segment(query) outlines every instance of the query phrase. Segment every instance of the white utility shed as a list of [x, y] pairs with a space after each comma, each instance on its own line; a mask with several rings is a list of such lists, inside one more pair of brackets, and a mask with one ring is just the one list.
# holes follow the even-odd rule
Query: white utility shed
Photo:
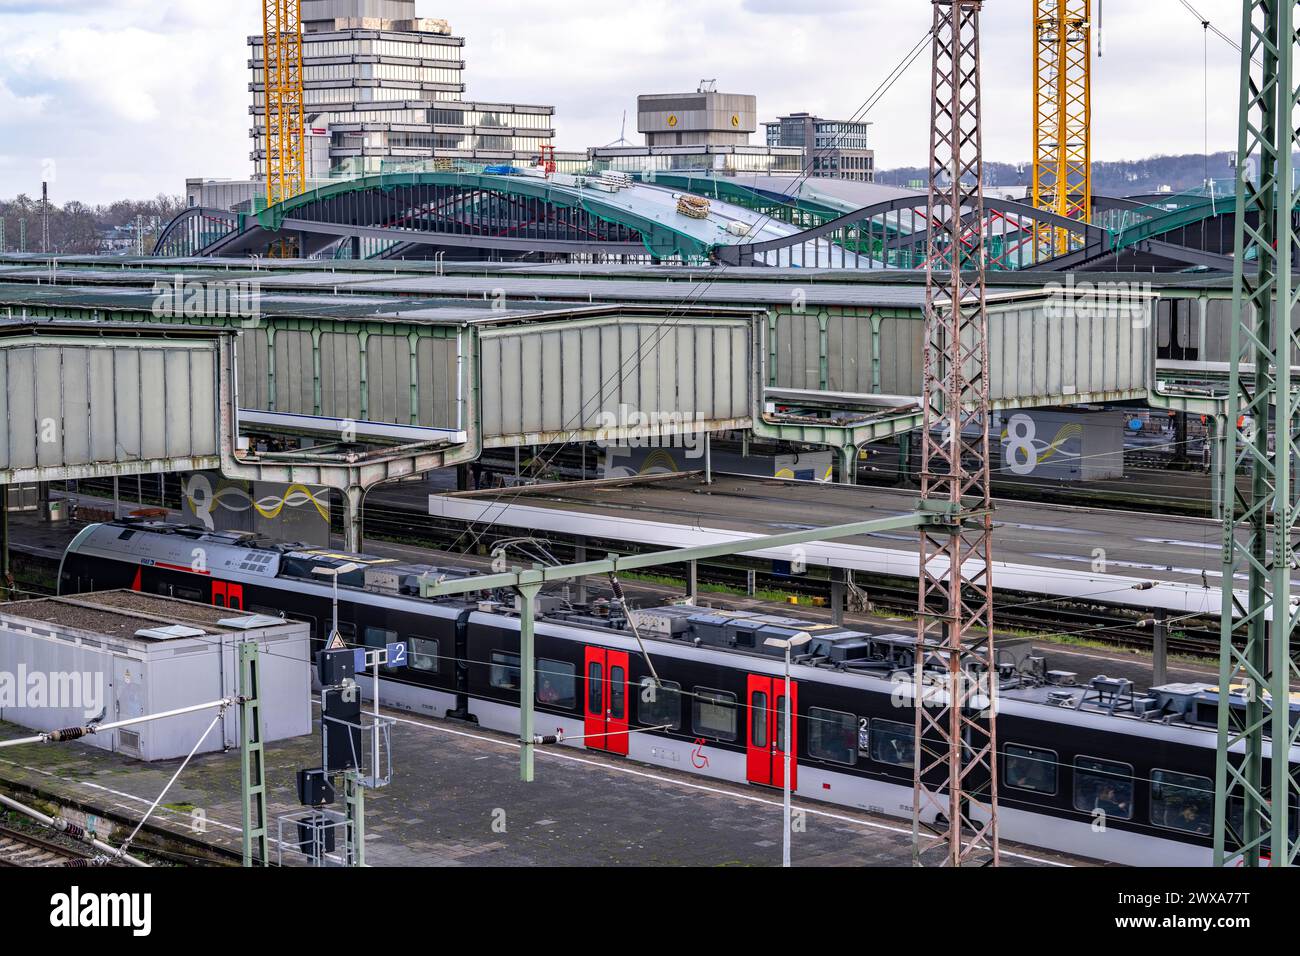
[[[110, 591], [10, 603], [0, 606], [0, 719], [38, 731], [81, 726], [97, 719], [107, 722], [158, 713], [239, 694], [238, 644], [254, 640], [260, 647], [260, 690], [264, 742], [310, 734], [312, 727], [309, 628], [304, 623], [130, 591]], [[84, 737], [86, 744], [150, 761], [185, 757], [215, 716], [215, 710], [172, 717]], [[198, 751], [210, 752], [239, 746], [239, 707], [231, 706]]]

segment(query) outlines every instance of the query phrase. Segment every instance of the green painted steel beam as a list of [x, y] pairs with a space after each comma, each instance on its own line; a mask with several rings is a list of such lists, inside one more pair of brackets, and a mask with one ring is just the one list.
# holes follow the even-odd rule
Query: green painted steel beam
[[715, 246], [657, 219], [651, 219], [592, 195], [557, 187], [546, 179], [461, 172], [420, 172], [383, 174], [334, 183], [300, 194], [287, 201], [260, 210], [241, 221], [241, 229], [247, 227], [251, 218], [266, 231], [279, 232], [286, 219], [295, 219], [294, 214], [311, 204], [344, 195], [374, 190], [389, 192], [398, 188], [412, 186], [442, 186], [475, 189], [504, 195], [537, 199], [553, 205], [580, 210], [601, 219], [636, 231], [642, 235], [648, 254], [661, 258], [678, 255], [686, 259], [695, 258], [708, 259]]
[[252, 640], [239, 644], [240, 730], [240, 770], [243, 849], [243, 867], [269, 866], [269, 832], [263, 740], [263, 729], [260, 706], [260, 660], [259, 645]]
[[[1234, 297], [1222, 494], [1224, 514], [1221, 634], [1215, 794], [1214, 857], [1217, 866], [1291, 866], [1296, 862], [1297, 842], [1288, 825], [1297, 794], [1287, 757], [1300, 732], [1289, 723], [1290, 684], [1300, 676], [1290, 651], [1298, 617], [1290, 595], [1300, 503], [1292, 473], [1300, 422], [1300, 404], [1293, 393], [1292, 357], [1300, 343], [1290, 318], [1298, 302], [1292, 268], [1300, 251], [1293, 216], [1299, 197], [1292, 161], [1300, 136], [1293, 121], [1300, 99], [1296, 84], [1296, 8], [1293, 0], [1243, 0], [1238, 166], [1236, 198]], [[1235, 479], [1239, 460], [1250, 471], [1250, 483], [1244, 490]], [[1253, 181], [1248, 176], [1249, 158], [1258, 156], [1259, 170]], [[1234, 583], [1247, 580], [1244, 600], [1234, 596]], [[1240, 687], [1240, 707], [1232, 707], [1232, 689]], [[1260, 75], [1253, 75], [1254, 60], [1261, 62]]]
[[949, 512], [919, 510], [914, 513], [850, 524], [640, 555], [620, 556], [611, 554], [607, 559], [554, 567], [535, 566], [531, 569], [515, 568], [508, 572], [449, 581], [424, 577], [420, 580], [420, 595], [425, 598], [445, 597], [485, 590], [514, 589], [520, 597], [520, 780], [531, 783], [535, 777], [535, 749], [541, 739], [535, 735], [534, 716], [536, 598], [544, 585], [595, 575], [616, 575], [645, 568], [704, 560], [712, 558], [894, 530], [913, 529], [923, 526], [951, 526], [955, 516]]
[[827, 446], [838, 449], [861, 447], [921, 428], [923, 424], [923, 413], [905, 413], [898, 415], [883, 416], [867, 423], [839, 426], [828, 424], [778, 423], [755, 418], [753, 433], [756, 438]]

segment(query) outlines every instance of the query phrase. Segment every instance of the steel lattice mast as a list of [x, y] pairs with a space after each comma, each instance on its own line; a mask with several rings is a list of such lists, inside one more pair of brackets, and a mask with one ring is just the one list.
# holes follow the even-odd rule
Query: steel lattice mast
[[303, 193], [306, 185], [304, 96], [303, 90], [301, 0], [263, 0], [264, 47], [263, 51], [266, 116], [266, 155], [267, 205], [273, 205]]
[[[1296, 805], [1296, 781], [1290, 778], [1284, 743], [1295, 746], [1300, 729], [1288, 726], [1290, 682], [1300, 677], [1290, 651], [1298, 614], [1290, 593], [1300, 504], [1293, 473], [1300, 416], [1292, 389], [1292, 364], [1300, 342], [1291, 317], [1298, 301], [1292, 275], [1298, 256], [1294, 211], [1298, 200], [1292, 157], [1300, 142], [1293, 120], [1300, 95], [1295, 86], [1296, 8], [1294, 0], [1244, 0], [1234, 279], [1234, 302], [1228, 406], [1227, 452], [1223, 491], [1225, 506], [1215, 839], [1215, 863], [1258, 866], [1266, 854], [1274, 865], [1293, 865], [1298, 847], [1288, 828], [1289, 808]], [[1244, 492], [1235, 480], [1240, 456], [1249, 467], [1250, 485]], [[1245, 601], [1234, 596], [1234, 583], [1247, 580]], [[1265, 756], [1270, 743], [1285, 756], [1270, 763]], [[1228, 705], [1226, 689], [1239, 689], [1236, 708]], [[1253, 178], [1247, 170], [1256, 157], [1259, 171]], [[1275, 437], [1270, 452], [1270, 423]], [[1229, 750], [1241, 746], [1240, 758]]]
[[[927, 706], [915, 706], [914, 859], [919, 866], [937, 849], [922, 846], [922, 831], [933, 827], [943, 848], [942, 863], [998, 862], [996, 746], [996, 675], [993, 662], [989, 401], [984, 229], [965, 229], [964, 211], [977, 224], [984, 215], [980, 93], [979, 18], [982, 0], [933, 0], [933, 65], [926, 329], [924, 364], [925, 421], [924, 425], [921, 510], [950, 518], [949, 524], [921, 530], [915, 687], [918, 697], [929, 696]], [[926, 657], [943, 659], [946, 677], [943, 687], [927, 687]]]
[[[1091, 39], [1090, 0], [1034, 0], [1034, 92], [1032, 203], [1035, 207], [1085, 222], [1091, 217], [1092, 174], [1091, 169]], [[1066, 229], [1045, 230], [1044, 238], [1058, 255], [1068, 251], [1070, 237]]]

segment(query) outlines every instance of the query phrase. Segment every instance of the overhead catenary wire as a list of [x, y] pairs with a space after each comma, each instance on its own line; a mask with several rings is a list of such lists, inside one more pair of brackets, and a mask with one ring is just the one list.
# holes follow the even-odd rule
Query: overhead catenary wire
[[[1200, 23], [1206, 31], [1213, 34], [1227, 44], [1239, 54], [1243, 51], [1239, 42], [1216, 26], [1187, 0], [1179, 0], [1180, 4]], [[1257, 58], [1252, 57], [1252, 61], [1258, 65], [1262, 65]]]
[[[728, 267], [724, 263], [710, 275], [694, 284], [683, 297], [656, 326], [652, 338], [651, 347], [655, 347], [677, 324], [685, 313], [674, 315], [672, 311], [690, 307], [698, 303], [703, 294]], [[928, 27], [921, 39], [887, 75], [885, 79], [854, 114], [854, 122], [860, 121], [896, 83], [903, 73], [913, 64], [934, 34]], [[643, 344], [621, 364], [592, 396], [584, 402], [567, 424], [559, 431], [568, 433], [569, 439], [577, 433], [573, 426], [585, 418], [590, 404], [599, 401], [612, 383], [622, 381], [630, 374], [634, 360], [638, 361], [647, 348]], [[485, 506], [479, 518], [467, 524], [467, 528], [452, 545], [453, 550], [467, 532], [472, 534], [471, 548], [476, 547], [495, 523], [495, 519], [488, 522], [482, 531], [471, 531], [499, 503], [501, 495]], [[771, 212], [760, 215], [757, 228], [751, 228], [744, 244], [755, 242], [760, 231], [771, 219]], [[552, 462], [568, 439], [562, 442], [558, 437], [550, 440], [542, 449], [557, 446], [551, 457]], [[810, 159], [803, 169], [797, 185], [802, 185], [814, 168], [814, 160]], [[538, 456], [534, 457], [534, 471]]]

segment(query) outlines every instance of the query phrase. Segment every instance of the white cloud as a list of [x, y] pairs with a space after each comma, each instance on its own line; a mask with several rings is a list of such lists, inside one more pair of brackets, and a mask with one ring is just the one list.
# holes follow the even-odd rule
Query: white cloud
[[[801, 109], [841, 118], [853, 113], [930, 25], [931, 6], [919, 0], [629, 0], [617, 4], [546, 6], [532, 0], [419, 0], [420, 15], [449, 18], [456, 33], [467, 37], [467, 98], [555, 104], [560, 147], [576, 150], [616, 140], [624, 111], [629, 113], [629, 139], [635, 139], [636, 94], [693, 89], [700, 78], [717, 78], [721, 89], [758, 94], [761, 119]], [[42, 157], [57, 157], [60, 179], [55, 198], [94, 201], [180, 191], [187, 175], [246, 177], [250, 171], [246, 36], [261, 29], [259, 0], [0, 0], [0, 31], [6, 38], [7, 56], [0, 63], [0, 196], [32, 191]], [[1106, 56], [1095, 64], [1095, 142], [1097, 159], [1133, 158], [1157, 153], [1200, 151], [1203, 137], [1201, 26], [1174, 0], [1106, 4]], [[1030, 150], [1030, 13], [1028, 0], [1004, 0], [984, 5], [983, 40], [986, 153], [991, 160], [1024, 161]], [[927, 145], [929, 73], [926, 53], [870, 115], [880, 166], [924, 163]], [[1210, 147], [1229, 148], [1235, 144], [1236, 53], [1210, 36]], [[1193, 0], [1195, 6], [1231, 35], [1239, 29], [1239, 0]]]

